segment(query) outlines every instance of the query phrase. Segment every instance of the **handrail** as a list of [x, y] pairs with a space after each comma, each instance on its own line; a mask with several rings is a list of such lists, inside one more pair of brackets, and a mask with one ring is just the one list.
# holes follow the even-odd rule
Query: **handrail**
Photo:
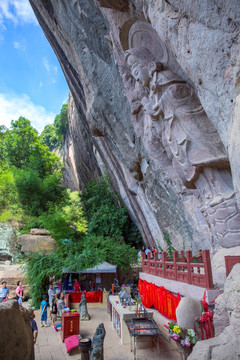
[[159, 258], [159, 253], [155, 252], [154, 254], [148, 253], [146, 258], [145, 252], [142, 252], [142, 268], [143, 272], [147, 273], [164, 278], [177, 281], [186, 283], [210, 289], [213, 289], [212, 271], [211, 267], [210, 254], [209, 250], [199, 250], [200, 255], [199, 258], [199, 262], [193, 262], [192, 251], [186, 251], [186, 255], [182, 250], [180, 254], [176, 251], [174, 251], [172, 261], [168, 261], [167, 253], [163, 251], [161, 253], [161, 258]]

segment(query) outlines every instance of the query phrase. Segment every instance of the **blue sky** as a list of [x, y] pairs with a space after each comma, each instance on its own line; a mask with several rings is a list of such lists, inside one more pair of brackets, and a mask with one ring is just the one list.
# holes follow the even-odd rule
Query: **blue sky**
[[16, 120], [21, 116], [28, 118], [33, 126], [41, 133], [45, 125], [53, 122], [56, 115], [60, 112], [62, 105], [67, 102], [69, 90], [60, 66], [56, 57], [37, 21], [28, 0], [0, 0], [0, 125], [6, 125], [9, 129], [11, 120]]

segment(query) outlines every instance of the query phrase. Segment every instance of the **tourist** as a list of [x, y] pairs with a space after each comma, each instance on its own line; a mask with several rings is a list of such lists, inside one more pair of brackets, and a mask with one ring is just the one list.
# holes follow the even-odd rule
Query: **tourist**
[[30, 321], [32, 329], [33, 341], [35, 345], [37, 339], [38, 333], [38, 328], [35, 320], [33, 319], [35, 318], [34, 309], [32, 308], [27, 308], [28, 313], [30, 317]]
[[148, 252], [149, 253], [151, 253], [150, 249], [147, 247], [145, 251], [145, 255], [147, 259]]
[[155, 252], [156, 254], [156, 249], [153, 245], [152, 250], [152, 260], [154, 257]]
[[58, 310], [57, 305], [57, 299], [55, 296], [52, 300], [52, 309], [51, 313], [52, 327], [56, 330], [54, 331], [58, 331], [57, 327], [55, 326], [55, 322], [57, 319], [57, 314]]
[[59, 293], [57, 294], [58, 304], [58, 310], [60, 317], [61, 315], [63, 310], [66, 306], [64, 299], [64, 295], [63, 293]]
[[24, 300], [24, 291], [22, 286], [22, 282], [20, 281], [17, 282], [16, 295], [16, 300], [18, 301], [19, 305], [22, 305], [22, 301]]
[[68, 274], [65, 274], [64, 277], [64, 288], [65, 290], [69, 290], [69, 285]]
[[0, 289], [0, 303], [2, 303], [2, 302], [7, 300], [8, 298], [9, 290], [6, 285], [7, 285], [7, 282], [5, 281], [2, 282], [2, 287]]
[[137, 254], [137, 260], [138, 264], [141, 264], [142, 262], [142, 252], [140, 249]]
[[79, 281], [76, 279], [74, 279], [73, 287], [75, 292], [80, 292], [81, 290]]
[[95, 287], [93, 276], [91, 279], [90, 277], [89, 283], [89, 287], [90, 291], [94, 291]]
[[53, 284], [49, 284], [48, 294], [49, 302], [50, 310], [50, 314], [51, 316], [52, 305], [52, 301], [54, 297], [56, 297], [57, 294], [56, 293], [53, 289]]
[[43, 299], [41, 303], [41, 313], [40, 311], [41, 317], [41, 327], [47, 327], [50, 325], [47, 325], [47, 296], [45, 295], [43, 295]]

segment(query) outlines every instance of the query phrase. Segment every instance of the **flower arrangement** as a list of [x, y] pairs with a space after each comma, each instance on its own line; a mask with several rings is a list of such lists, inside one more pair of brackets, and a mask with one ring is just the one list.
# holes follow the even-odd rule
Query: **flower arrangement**
[[196, 343], [197, 341], [197, 337], [195, 331], [192, 329], [190, 329], [184, 330], [179, 327], [176, 322], [169, 322], [167, 327], [166, 324], [165, 327], [169, 329], [169, 335], [173, 340], [177, 341], [184, 347], [192, 348]]

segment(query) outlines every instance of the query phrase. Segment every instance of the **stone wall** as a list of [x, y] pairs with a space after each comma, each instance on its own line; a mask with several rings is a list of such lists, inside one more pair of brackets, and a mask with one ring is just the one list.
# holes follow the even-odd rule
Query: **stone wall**
[[177, 249], [188, 249], [211, 248], [215, 251], [224, 247], [240, 246], [240, 215], [237, 205], [239, 184], [238, 171], [238, 146], [239, 142], [236, 101], [239, 90], [239, 66], [237, 59], [239, 48], [239, 24], [237, 16], [240, 5], [237, 0], [225, 1], [206, 0], [199, 2], [164, 0], [150, 1], [136, 0], [129, 1], [85, 0], [29, 0], [45, 34], [58, 57], [72, 94], [69, 125], [65, 147], [65, 156], [67, 167], [64, 182], [74, 189], [81, 188], [92, 177], [96, 177], [104, 169], [110, 174], [113, 184], [119, 191], [133, 219], [140, 229], [147, 245], [161, 245], [164, 249], [163, 232], [168, 230], [173, 244]]

